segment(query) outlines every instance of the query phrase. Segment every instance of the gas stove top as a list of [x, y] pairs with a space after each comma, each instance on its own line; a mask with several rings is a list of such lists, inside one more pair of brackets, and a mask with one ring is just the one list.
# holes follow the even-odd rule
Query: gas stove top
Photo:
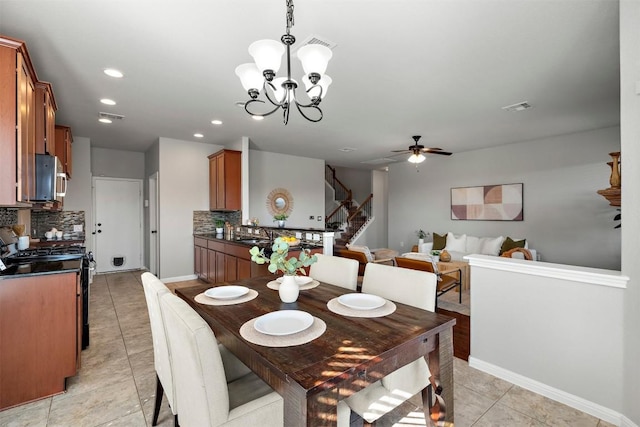
[[31, 258], [43, 256], [66, 255], [77, 254], [84, 255], [87, 249], [83, 246], [58, 246], [56, 247], [43, 247], [21, 250], [11, 255], [11, 258], [14, 259]]

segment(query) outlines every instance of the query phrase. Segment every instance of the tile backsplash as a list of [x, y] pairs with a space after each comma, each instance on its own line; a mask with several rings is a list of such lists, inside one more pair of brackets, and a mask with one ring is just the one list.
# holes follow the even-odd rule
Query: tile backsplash
[[220, 218], [229, 222], [235, 226], [241, 224], [241, 211], [220, 212], [214, 211], [193, 211], [193, 234], [215, 233], [215, 219]]
[[17, 210], [14, 209], [0, 208], [0, 226], [8, 226], [13, 225], [18, 223], [18, 217]]
[[[84, 211], [31, 211], [31, 223], [32, 237], [40, 238], [44, 237], [44, 233], [53, 228], [63, 232], [65, 237], [72, 238], [84, 241], [86, 228]], [[74, 231], [74, 225], [82, 225], [82, 232], [78, 232]]]

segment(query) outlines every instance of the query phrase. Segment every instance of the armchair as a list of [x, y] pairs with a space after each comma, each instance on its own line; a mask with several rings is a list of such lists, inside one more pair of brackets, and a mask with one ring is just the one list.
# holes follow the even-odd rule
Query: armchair
[[346, 249], [341, 248], [336, 250], [336, 255], [341, 257], [353, 259], [357, 260], [359, 263], [358, 276], [363, 276], [366, 264], [370, 262], [389, 265], [394, 265], [394, 258], [398, 256], [398, 252], [391, 249], [382, 248], [380, 249], [370, 250], [367, 246], [347, 245]]
[[[459, 303], [462, 303], [462, 287], [461, 283], [462, 274], [459, 268], [451, 271], [447, 271], [447, 274], [443, 274], [438, 272], [437, 264], [433, 262], [425, 260], [402, 257], [395, 257], [395, 263], [397, 267], [425, 271], [436, 274], [438, 277], [436, 298], [457, 287], [459, 294]], [[436, 308], [437, 306], [437, 298], [436, 300]]]

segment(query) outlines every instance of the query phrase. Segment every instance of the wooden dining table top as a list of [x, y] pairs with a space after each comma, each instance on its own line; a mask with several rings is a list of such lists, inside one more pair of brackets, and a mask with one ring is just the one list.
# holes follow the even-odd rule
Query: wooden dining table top
[[[275, 276], [267, 276], [214, 285], [204, 284], [176, 290], [176, 294], [189, 303], [211, 327], [217, 339], [246, 364], [260, 377], [285, 398], [285, 425], [335, 425], [335, 409], [338, 401], [404, 365], [437, 349], [439, 333], [450, 333], [455, 322], [453, 318], [395, 302], [396, 310], [390, 315], [375, 318], [349, 317], [331, 312], [327, 306], [328, 301], [353, 291], [324, 283], [313, 289], [301, 291], [297, 301], [289, 304], [282, 303], [276, 290], [268, 289], [267, 284]], [[267, 313], [287, 309], [295, 309], [305, 311], [326, 322], [326, 330], [321, 336], [305, 344], [288, 347], [269, 347], [253, 344], [240, 336], [240, 328], [244, 323]], [[194, 298], [209, 288], [229, 284], [245, 286], [258, 292], [258, 296], [251, 301], [230, 305], [207, 305], [196, 302]]]

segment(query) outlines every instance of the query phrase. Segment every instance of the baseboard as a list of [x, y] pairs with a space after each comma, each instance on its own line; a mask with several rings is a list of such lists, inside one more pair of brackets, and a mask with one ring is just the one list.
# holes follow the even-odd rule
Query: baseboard
[[586, 413], [617, 426], [628, 427], [639, 427], [618, 412], [582, 398], [549, 386], [540, 382], [470, 356], [468, 360], [469, 366], [482, 371], [531, 391]]
[[193, 274], [191, 275], [182, 276], [167, 278], [161, 278], [161, 280], [165, 283], [179, 282], [182, 281], [193, 280], [197, 279], [197, 275]]

